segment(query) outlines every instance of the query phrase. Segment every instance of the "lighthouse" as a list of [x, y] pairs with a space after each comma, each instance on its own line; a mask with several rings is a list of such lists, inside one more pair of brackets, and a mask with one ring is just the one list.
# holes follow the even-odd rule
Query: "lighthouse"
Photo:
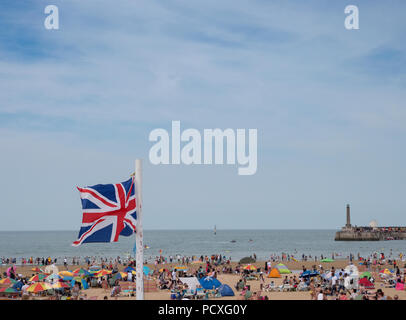
[[350, 214], [350, 206], [351, 205], [347, 204], [346, 211], [346, 227], [347, 229], [351, 229]]

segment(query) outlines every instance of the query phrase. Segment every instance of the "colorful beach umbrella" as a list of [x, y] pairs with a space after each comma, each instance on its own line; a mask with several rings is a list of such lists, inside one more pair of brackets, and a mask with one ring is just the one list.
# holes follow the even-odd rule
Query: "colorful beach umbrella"
[[68, 276], [73, 277], [73, 273], [70, 271], [61, 271], [57, 274], [63, 277]]
[[59, 280], [63, 278], [59, 275], [54, 273], [52, 274], [47, 277], [46, 276], [46, 281], [51, 282], [55, 280]]
[[104, 269], [103, 269], [99, 271], [95, 274], [96, 277], [100, 277], [108, 275], [112, 273], [112, 271]]
[[382, 270], [381, 269], [380, 273], [387, 274], [387, 275], [391, 275], [393, 273], [388, 269], [386, 268]]
[[52, 287], [48, 284], [44, 282], [35, 282], [27, 288], [27, 292], [36, 293], [41, 292], [52, 289]]
[[69, 288], [71, 287], [67, 284], [63, 282], [59, 281], [57, 282], [53, 284], [52, 283], [52, 288], [57, 289], [65, 288]]
[[0, 280], [0, 284], [5, 285], [12, 285], [18, 282], [18, 281], [15, 280], [11, 278], [5, 278]]
[[74, 276], [80, 275], [83, 276], [87, 276], [91, 275], [90, 272], [82, 268], [80, 268], [73, 271]]
[[4, 288], [0, 288], [0, 292], [5, 293], [18, 293], [19, 291], [17, 289], [10, 287], [9, 288], [3, 287]]
[[125, 268], [124, 271], [124, 272], [128, 272], [126, 273], [131, 272], [136, 270], [132, 267], [129, 266]]
[[114, 274], [113, 277], [114, 280], [120, 280], [127, 276], [127, 273], [122, 272], [118, 272]]
[[35, 275], [29, 279], [29, 282], [38, 282], [43, 281], [46, 277], [47, 279], [47, 275], [43, 274], [37, 274]]
[[243, 267], [244, 270], [255, 271], [257, 270], [257, 267], [251, 264], [249, 264]]

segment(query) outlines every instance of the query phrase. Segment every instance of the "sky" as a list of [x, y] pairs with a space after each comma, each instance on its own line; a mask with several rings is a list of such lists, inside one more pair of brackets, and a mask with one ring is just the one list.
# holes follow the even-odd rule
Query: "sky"
[[[153, 1], [147, 0], [80, 0], [2, 0], [0, 5], [0, 195], [2, 202], [0, 230], [79, 230], [82, 216], [80, 197], [76, 187], [125, 181], [134, 170], [134, 159], [143, 158], [143, 221], [145, 229], [224, 229], [337, 229], [345, 224], [345, 207], [351, 204], [352, 224], [367, 225], [373, 218], [381, 225], [406, 225], [405, 169], [406, 121], [406, 26], [404, 1], [349, 1], [182, 0]], [[237, 165], [152, 165], [147, 156], [153, 143], [148, 140], [149, 133], [156, 128], [170, 129], [172, 120], [181, 120], [181, 129], [253, 128], [258, 130], [258, 170], [254, 176], [237, 175]], [[349, 3], [359, 7], [359, 30], [346, 30], [344, 9]], [[44, 8], [51, 3], [59, 8], [59, 30], [46, 30]]]

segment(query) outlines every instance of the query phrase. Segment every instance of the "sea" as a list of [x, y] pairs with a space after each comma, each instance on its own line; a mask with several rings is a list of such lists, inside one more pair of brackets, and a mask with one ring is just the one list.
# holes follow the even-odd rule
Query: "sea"
[[[346, 259], [350, 253], [366, 257], [375, 252], [383, 253], [387, 256], [398, 257], [399, 253], [406, 253], [406, 240], [372, 241], [351, 242], [347, 241], [334, 241], [335, 230], [217, 230], [216, 234], [211, 230], [144, 230], [144, 243], [147, 247], [144, 251], [144, 258], [150, 262], [154, 262], [154, 257], [159, 256], [161, 251], [163, 256], [196, 256], [218, 254], [224, 255], [233, 261], [237, 261], [244, 257], [256, 255], [257, 260], [267, 260], [272, 255], [280, 255], [284, 253], [292, 255], [298, 260], [302, 258], [302, 254], [318, 258], [322, 255], [330, 259], [334, 252], [336, 259]], [[57, 264], [61, 263], [65, 257], [70, 261], [73, 257], [82, 257], [126, 258], [135, 256], [135, 235], [128, 237], [121, 236], [117, 243], [88, 243], [75, 248], [71, 245], [78, 235], [78, 231], [0, 231], [0, 257], [13, 257], [17, 258], [26, 257], [45, 257], [57, 258]], [[22, 260], [18, 259], [17, 264]]]

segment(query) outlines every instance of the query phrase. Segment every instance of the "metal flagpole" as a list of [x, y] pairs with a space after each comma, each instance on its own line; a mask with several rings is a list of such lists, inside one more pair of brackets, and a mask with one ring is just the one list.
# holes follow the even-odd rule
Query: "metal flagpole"
[[135, 178], [136, 212], [137, 216], [136, 235], [136, 300], [144, 300], [143, 270], [143, 247], [144, 249], [143, 240], [142, 215], [142, 159], [135, 159]]

